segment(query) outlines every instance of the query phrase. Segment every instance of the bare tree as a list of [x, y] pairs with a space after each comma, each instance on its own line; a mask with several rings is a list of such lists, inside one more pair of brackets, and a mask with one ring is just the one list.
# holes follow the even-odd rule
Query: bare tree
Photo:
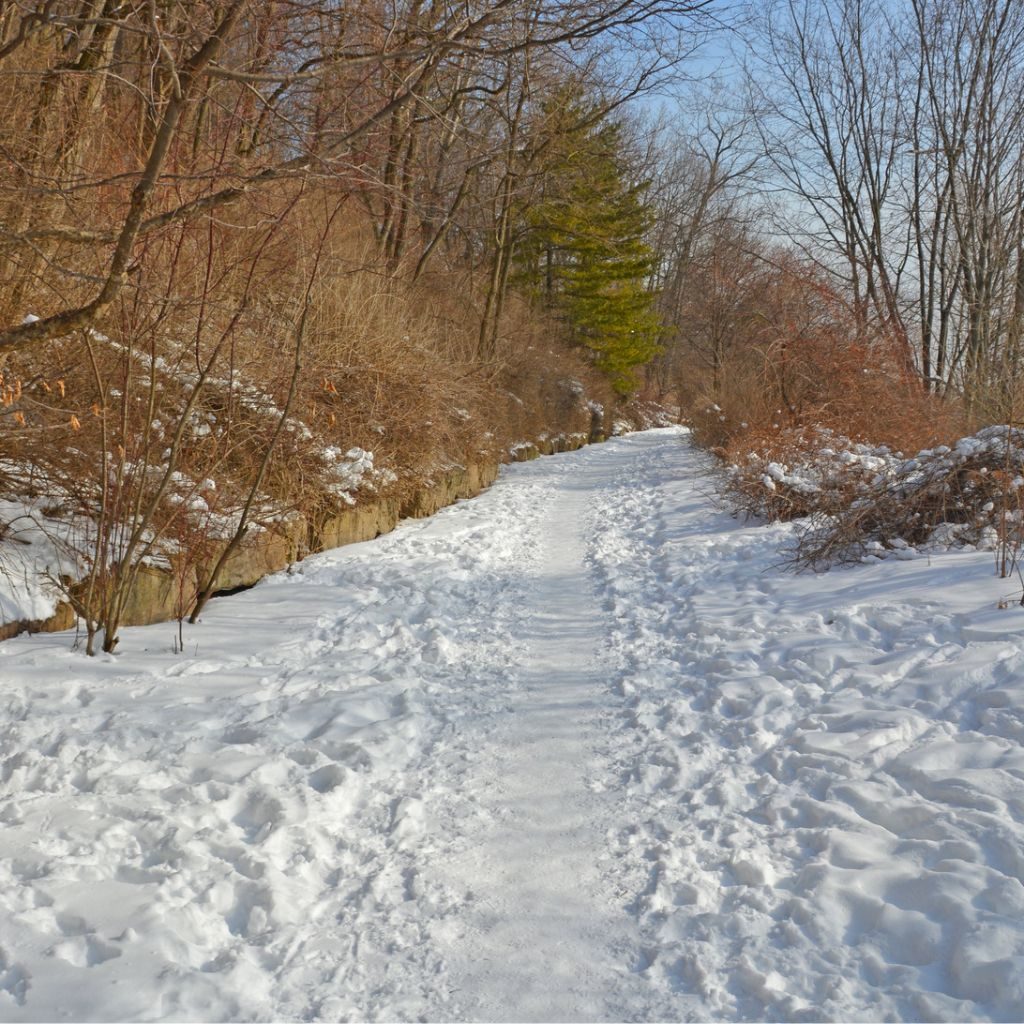
[[786, 193], [785, 220], [807, 254], [832, 271], [849, 291], [861, 321], [878, 327], [902, 355], [906, 372], [917, 371], [927, 387], [959, 389], [978, 408], [988, 403], [994, 415], [1001, 394], [1015, 390], [1019, 364], [1024, 270], [1019, 269], [1024, 229], [1021, 212], [1024, 10], [1012, 0], [911, 0], [895, 6], [868, 0], [779, 0], [761, 26], [769, 41], [760, 70], [752, 76], [763, 109], [759, 124], [764, 148]]
[[752, 115], [741, 107], [733, 110], [732, 99], [719, 91], [705, 96], [699, 116], [687, 118], [684, 128], [657, 126], [651, 191], [658, 213], [650, 241], [659, 261], [652, 286], [659, 292], [659, 307], [666, 326], [663, 354], [650, 365], [647, 379], [663, 392], [677, 389], [691, 371], [693, 358], [711, 368], [714, 389], [719, 388], [725, 349], [730, 341], [724, 307], [713, 298], [721, 287], [735, 288], [737, 293], [726, 301], [743, 303], [741, 279], [725, 284], [753, 245], [755, 213], [749, 197], [754, 188], [759, 155], [748, 143], [752, 130]]
[[927, 114], [921, 121], [925, 129], [915, 140], [915, 151], [926, 151], [935, 165], [931, 176], [941, 182], [939, 211], [947, 244], [945, 275], [955, 287], [956, 310], [961, 325], [952, 345], [942, 336], [938, 350], [947, 373], [959, 371], [960, 382], [971, 400], [976, 402], [994, 380], [1017, 368], [1020, 331], [1019, 280], [1024, 273], [1018, 262], [1024, 238], [1024, 221], [1020, 203], [1022, 167], [1021, 135], [1024, 130], [1024, 10], [1007, 0], [986, 0], [977, 4], [954, 4], [944, 0], [912, 0]]
[[[851, 292], [853, 307], [862, 326], [872, 323], [887, 336], [909, 372], [913, 369], [913, 356], [901, 298], [910, 252], [899, 208], [903, 149], [899, 132], [904, 74], [889, 8], [875, 0], [832, 0], [824, 4], [800, 0], [781, 0], [760, 25], [768, 43], [762, 55], [764, 77], [752, 77], [761, 116], [758, 121], [766, 154], [784, 188], [798, 201], [786, 208], [791, 230], [808, 257], [838, 273]], [[811, 216], [806, 229], [794, 222], [794, 217]]]

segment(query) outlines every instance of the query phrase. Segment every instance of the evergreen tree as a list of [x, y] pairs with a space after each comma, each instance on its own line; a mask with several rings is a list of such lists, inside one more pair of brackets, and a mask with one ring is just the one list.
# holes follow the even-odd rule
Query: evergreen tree
[[631, 184], [625, 159], [621, 125], [610, 122], [566, 132], [565, 124], [586, 124], [588, 119], [582, 106], [560, 97], [553, 105], [555, 113], [546, 119], [546, 131], [552, 134], [554, 155], [545, 175], [543, 196], [525, 214], [525, 233], [520, 249], [520, 280], [550, 308], [563, 314], [577, 341], [594, 352], [596, 365], [608, 375], [617, 391], [625, 395], [636, 388], [635, 370], [657, 355], [661, 325], [654, 308], [655, 296], [645, 287], [653, 266], [653, 252], [644, 240], [653, 215], [643, 199], [646, 183]]

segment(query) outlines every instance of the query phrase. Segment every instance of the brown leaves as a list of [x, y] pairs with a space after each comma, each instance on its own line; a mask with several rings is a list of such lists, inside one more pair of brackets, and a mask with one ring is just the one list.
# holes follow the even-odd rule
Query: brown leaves
[[0, 376], [0, 401], [5, 407], [9, 407], [21, 399], [23, 391], [22, 381], [18, 379], [11, 381], [6, 380], [2, 373]]

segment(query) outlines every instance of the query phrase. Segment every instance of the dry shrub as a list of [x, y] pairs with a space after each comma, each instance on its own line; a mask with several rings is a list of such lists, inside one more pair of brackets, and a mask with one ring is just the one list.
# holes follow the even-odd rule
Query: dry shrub
[[[782, 260], [758, 286], [758, 329], [730, 351], [713, 398], [704, 398], [692, 414], [695, 437], [722, 458], [727, 467], [721, 488], [732, 510], [769, 519], [802, 519], [795, 561], [814, 568], [908, 548], [941, 538], [974, 544], [994, 538], [1008, 553], [1019, 530], [1020, 469], [1018, 435], [1005, 426], [966, 437], [966, 417], [961, 403], [930, 394], [912, 372], [902, 340], [858, 324], [841, 298], [812, 272]], [[921, 455], [907, 461], [901, 453], [921, 451]]]
[[776, 521], [787, 521], [815, 514], [832, 515], [848, 507], [869, 489], [898, 459], [887, 447], [862, 445], [822, 427], [773, 431], [762, 435], [748, 434], [736, 439], [725, 452], [726, 464], [721, 483], [722, 493], [732, 511]]
[[926, 449], [908, 460], [885, 446], [866, 446], [820, 428], [783, 431], [752, 440], [752, 449], [743, 453], [737, 441], [721, 474], [720, 491], [732, 512], [775, 521], [800, 520], [792, 561], [795, 566], [820, 570], [838, 563], [857, 562], [930, 545], [977, 545], [996, 549], [999, 574], [1006, 577], [1015, 569], [1024, 537], [1024, 431], [1002, 425], [985, 429], [948, 446]]
[[631, 429], [642, 429], [663, 428], [673, 426], [680, 422], [680, 409], [678, 405], [664, 403], [650, 395], [642, 393], [626, 401], [619, 411], [631, 424]]
[[996, 548], [999, 574], [1007, 577], [1015, 566], [1024, 534], [1024, 431], [1007, 426], [993, 426], [956, 442], [954, 447], [941, 446], [923, 451], [910, 460], [895, 460], [858, 490], [855, 498], [832, 509], [816, 510], [805, 530], [801, 531], [795, 561], [800, 566], [820, 568], [839, 562], [858, 561], [928, 543], [977, 545]]
[[[774, 520], [802, 520], [795, 563], [816, 568], [912, 547], [939, 538], [974, 544], [996, 538], [1008, 565], [1019, 540], [1020, 438], [1008, 428], [994, 428], [945, 446], [965, 431], [963, 405], [928, 393], [913, 372], [902, 340], [857, 324], [839, 297], [814, 275], [782, 263], [769, 282], [760, 284], [761, 326], [745, 345], [734, 347], [712, 398], [705, 398], [693, 412], [694, 435], [726, 463], [721, 489], [732, 510]], [[921, 451], [911, 460], [901, 453]]]
[[822, 570], [834, 564], [868, 561], [895, 553], [900, 556], [920, 547], [974, 545], [995, 550], [998, 574], [1005, 577], [1016, 571], [1024, 541], [1024, 430], [998, 425], [959, 440], [953, 445], [925, 449], [909, 460], [885, 446], [865, 446], [822, 428], [792, 429], [748, 438], [749, 449], [737, 439], [728, 450], [720, 481], [720, 492], [732, 512], [775, 521], [799, 520], [791, 562], [795, 567]]
[[688, 418], [695, 441], [723, 459], [734, 442], [743, 443], [745, 438], [765, 440], [777, 433], [787, 425], [784, 418], [774, 407], [771, 394], [764, 389], [759, 368], [754, 372], [749, 359], [745, 365], [737, 366], [735, 372], [730, 374], [728, 387], [721, 390], [714, 398], [704, 391], [696, 397], [688, 412]]
[[[443, 320], [429, 294], [382, 276], [357, 249], [349, 262], [338, 260], [331, 270], [331, 283], [320, 292], [315, 322], [310, 333], [307, 365], [298, 412], [308, 427], [328, 444], [345, 449], [356, 447], [372, 452], [377, 460], [398, 474], [402, 487], [411, 487], [415, 478], [426, 476], [446, 462], [464, 459], [469, 449], [480, 401], [481, 381], [471, 365], [455, 354], [461, 340], [457, 330]], [[296, 495], [296, 481], [289, 481], [281, 490]]]
[[595, 370], [583, 353], [567, 349], [559, 340], [562, 328], [552, 319], [539, 316], [526, 301], [513, 297], [507, 308], [505, 333], [498, 351], [499, 361], [491, 370], [491, 380], [496, 393], [492, 429], [501, 450], [508, 451], [512, 444], [546, 435], [589, 435], [605, 418], [605, 410], [610, 410], [616, 401], [606, 378]]
[[951, 441], [962, 433], [965, 421], [962, 408], [954, 397], [945, 398], [927, 392], [919, 380], [896, 369], [883, 348], [855, 344], [829, 345], [807, 342], [761, 353], [762, 366], [755, 368], [750, 355], [714, 401], [705, 396], [690, 413], [697, 441], [726, 458], [733, 448], [773, 444], [772, 438], [816, 426], [866, 445], [884, 445], [894, 450], [912, 452], [939, 443]]
[[959, 402], [929, 394], [910, 364], [906, 340], [877, 325], [865, 324], [819, 271], [784, 254], [765, 261], [761, 272], [746, 279], [743, 308], [725, 345], [715, 351], [714, 373], [704, 372], [704, 389], [691, 406], [690, 413], [697, 442], [723, 455], [745, 436], [766, 441], [775, 432], [819, 426], [860, 443], [912, 452], [962, 436], [967, 425]]

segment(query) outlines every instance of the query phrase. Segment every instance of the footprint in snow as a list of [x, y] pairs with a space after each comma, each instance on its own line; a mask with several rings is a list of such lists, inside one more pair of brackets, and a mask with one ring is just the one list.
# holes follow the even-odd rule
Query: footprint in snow
[[[28, 970], [20, 963], [9, 964], [0, 949], [0, 997], [5, 996], [12, 998], [18, 1006], [24, 1006], [31, 986], [31, 976]], [[2, 1006], [2, 999], [0, 999], [0, 1006]]]
[[93, 934], [89, 934], [66, 938], [51, 948], [50, 954], [74, 966], [89, 968], [94, 967], [121, 956], [123, 952], [112, 943]]

